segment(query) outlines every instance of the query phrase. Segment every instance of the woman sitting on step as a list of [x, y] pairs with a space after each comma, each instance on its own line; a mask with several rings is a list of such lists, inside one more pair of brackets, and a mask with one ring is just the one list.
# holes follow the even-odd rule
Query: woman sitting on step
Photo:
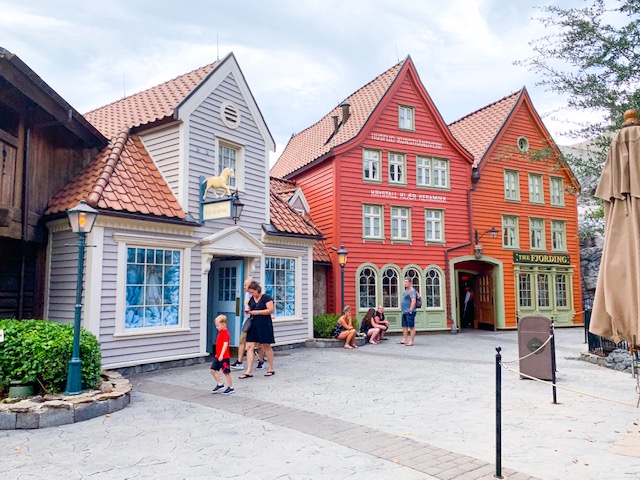
[[333, 332], [334, 339], [345, 340], [344, 348], [351, 349], [358, 348], [355, 343], [355, 339], [357, 331], [353, 326], [350, 306], [345, 306], [343, 314], [339, 318]]
[[362, 320], [361, 327], [361, 333], [365, 334], [371, 344], [376, 345], [380, 342], [378, 340], [381, 331], [380, 325], [375, 322], [375, 318], [376, 310], [370, 307], [366, 314]]

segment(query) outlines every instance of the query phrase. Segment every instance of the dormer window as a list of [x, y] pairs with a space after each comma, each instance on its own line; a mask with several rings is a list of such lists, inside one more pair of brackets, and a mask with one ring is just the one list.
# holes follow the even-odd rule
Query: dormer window
[[409, 106], [399, 105], [399, 122], [398, 126], [400, 130], [404, 130], [415, 131], [414, 108]]

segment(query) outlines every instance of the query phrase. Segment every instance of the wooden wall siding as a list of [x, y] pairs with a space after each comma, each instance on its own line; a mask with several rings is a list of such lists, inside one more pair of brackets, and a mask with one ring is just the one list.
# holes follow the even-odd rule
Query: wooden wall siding
[[179, 156], [179, 125], [172, 125], [170, 127], [141, 134], [140, 137], [147, 150], [155, 162], [167, 183], [176, 197], [179, 198], [179, 164], [176, 160]]
[[[244, 183], [241, 198], [245, 206], [238, 224], [259, 240], [261, 236], [261, 225], [266, 222], [268, 180], [266, 161], [266, 145], [233, 77], [229, 75], [221, 84], [216, 91], [205, 100], [191, 115], [189, 121], [188, 141], [189, 163], [189, 211], [194, 215], [198, 214], [200, 196], [199, 183], [199, 176], [207, 177], [213, 175], [217, 157], [216, 138], [233, 142], [244, 147], [244, 162], [242, 175]], [[235, 131], [225, 126], [220, 117], [220, 107], [223, 101], [233, 102], [240, 110], [242, 118], [241, 124]], [[197, 232], [204, 237], [234, 224], [232, 219], [220, 219], [208, 222]]]
[[59, 322], [74, 322], [78, 261], [78, 248], [66, 244], [77, 244], [78, 236], [70, 231], [54, 233], [51, 238], [51, 248], [49, 288], [48, 320]]
[[[530, 150], [539, 149], [547, 145], [542, 131], [537, 128], [531, 113], [527, 108], [521, 107], [517, 112], [491, 153], [483, 162], [481, 169], [481, 177], [476, 190], [472, 192], [473, 212], [473, 226], [481, 233], [493, 227], [502, 229], [502, 214], [519, 216], [519, 231], [520, 247], [514, 251], [530, 251], [529, 217], [545, 218], [545, 234], [546, 252], [551, 253], [551, 219], [566, 221], [567, 252], [570, 256], [573, 269], [573, 296], [574, 308], [576, 312], [582, 311], [581, 298], [580, 259], [577, 214], [577, 196], [565, 191], [565, 207], [555, 207], [550, 205], [549, 178], [563, 176], [565, 188], [569, 185], [570, 177], [551, 164], [540, 162], [532, 162], [515, 153], [505, 154], [505, 152], [515, 152], [518, 137], [525, 136], [529, 140]], [[486, 237], [482, 239], [484, 254], [498, 259], [504, 262], [505, 327], [516, 327], [516, 311], [515, 284], [513, 262], [513, 250], [503, 250], [501, 236], [493, 240]], [[504, 169], [519, 170], [520, 202], [504, 201]], [[530, 204], [529, 199], [528, 172], [541, 174], [543, 178], [544, 205]], [[581, 315], [576, 315], [573, 322], [581, 323]]]

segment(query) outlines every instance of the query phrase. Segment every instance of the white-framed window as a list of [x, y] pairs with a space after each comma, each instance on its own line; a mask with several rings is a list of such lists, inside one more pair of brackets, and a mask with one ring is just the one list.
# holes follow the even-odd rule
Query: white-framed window
[[519, 218], [516, 216], [507, 215], [503, 215], [502, 220], [502, 225], [503, 239], [502, 243], [504, 248], [519, 248], [519, 230], [518, 226], [519, 222]]
[[555, 303], [557, 308], [568, 308], [568, 275], [564, 274], [555, 274]]
[[519, 172], [511, 170], [504, 170], [504, 196], [505, 200], [520, 201], [519, 176]]
[[381, 152], [377, 150], [363, 149], [363, 180], [373, 182], [380, 182], [381, 180], [380, 172], [381, 168]]
[[398, 128], [402, 130], [408, 130], [413, 131], [415, 130], [414, 109], [413, 107], [403, 105], [399, 105], [399, 115]]
[[566, 236], [566, 221], [552, 220], [551, 221], [552, 251], [567, 251]]
[[547, 308], [551, 307], [550, 296], [550, 285], [549, 281], [550, 275], [547, 273], [538, 273], [537, 278], [538, 308]]
[[425, 238], [427, 242], [444, 242], [444, 210], [425, 209]]
[[519, 300], [519, 306], [522, 308], [530, 308], [533, 306], [532, 301], [532, 284], [531, 273], [524, 272], [518, 274]]
[[545, 224], [544, 219], [534, 218], [529, 218], [530, 236], [530, 248], [533, 250], [546, 250], [545, 233]]
[[116, 311], [116, 324], [114, 336], [119, 337], [160, 334], [179, 331], [188, 331], [188, 304], [187, 297], [190, 291], [190, 276], [186, 270], [191, 261], [191, 248], [197, 243], [191, 240], [178, 240], [170, 238], [132, 234], [116, 233], [113, 237], [117, 244]]
[[383, 205], [363, 204], [362, 208], [363, 228], [363, 238], [370, 239], [383, 239]]
[[217, 171], [216, 175], [221, 175], [225, 168], [229, 168], [233, 171], [233, 175], [228, 179], [227, 184], [231, 190], [237, 189], [240, 185], [239, 179], [243, 169], [241, 163], [243, 150], [240, 146], [221, 140], [218, 143], [218, 154]]
[[397, 308], [399, 304], [399, 286], [400, 284], [398, 271], [394, 268], [388, 267], [383, 270], [382, 277], [382, 305], [387, 308]]
[[427, 308], [440, 308], [442, 296], [441, 293], [441, 278], [440, 271], [434, 268], [428, 268], [425, 273], [425, 291], [423, 297], [423, 305]]
[[359, 305], [360, 309], [377, 308], [376, 300], [377, 278], [376, 272], [373, 268], [365, 267], [359, 272]]
[[557, 177], [550, 177], [549, 184], [550, 182], [550, 202], [552, 206], [564, 206], [564, 187], [563, 178]]
[[417, 186], [432, 188], [449, 188], [449, 160], [430, 157], [416, 156], [416, 176]]
[[400, 184], [407, 184], [406, 175], [406, 155], [401, 153], [389, 152], [388, 157], [388, 179], [389, 183]]
[[274, 305], [274, 313], [276, 318], [291, 317], [299, 316], [297, 305], [296, 285], [300, 284], [299, 280], [300, 278], [298, 267], [300, 263], [296, 257], [265, 256], [264, 261], [264, 291], [273, 299]]
[[410, 209], [406, 207], [397, 207], [391, 206], [391, 240], [411, 240], [410, 212]]
[[529, 199], [530, 203], [544, 204], [543, 183], [542, 175], [537, 174], [529, 173]]

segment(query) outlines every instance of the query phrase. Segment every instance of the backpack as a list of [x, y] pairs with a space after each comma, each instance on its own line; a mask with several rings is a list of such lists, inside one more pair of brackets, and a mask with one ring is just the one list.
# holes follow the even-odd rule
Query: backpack
[[416, 309], [421, 308], [422, 308], [422, 299], [418, 291], [416, 289], [416, 300], [415, 307]]

